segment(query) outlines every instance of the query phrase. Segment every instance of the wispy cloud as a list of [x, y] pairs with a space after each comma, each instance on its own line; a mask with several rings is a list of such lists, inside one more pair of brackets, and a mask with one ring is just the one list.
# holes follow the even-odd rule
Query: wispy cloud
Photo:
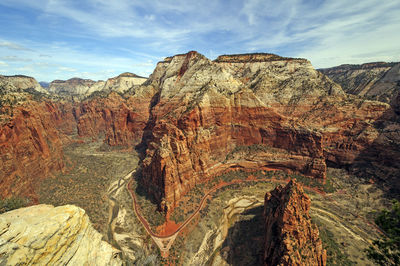
[[19, 45], [19, 44], [7, 41], [0, 41], [0, 47], [3, 47], [11, 50], [22, 51], [33, 51], [32, 49]]
[[[400, 25], [400, 2], [396, 0], [367, 0], [359, 1], [337, 0], [333, 1], [315, 0], [246, 0], [218, 1], [154, 0], [150, 1], [128, 0], [84, 0], [78, 1], [56, 0], [1, 0], [0, 8], [10, 8], [7, 19], [0, 20], [4, 26], [0, 31], [0, 59], [18, 67], [30, 67], [22, 60], [31, 59], [32, 65], [39, 62], [57, 65], [53, 68], [32, 66], [32, 73], [41, 77], [58, 78], [64, 79], [76, 75], [93, 75], [97, 78], [111, 73], [104, 70], [114, 69], [115, 73], [129, 71], [144, 75], [150, 74], [159, 58], [192, 50], [197, 50], [215, 58], [218, 54], [252, 52], [273, 52], [287, 56], [306, 57], [317, 67], [322, 67], [345, 63], [359, 63], [371, 60], [399, 61]], [[18, 51], [18, 56], [10, 55], [10, 51]], [[8, 71], [19, 71], [10, 66]]]
[[2, 56], [4, 57], [0, 57], [0, 59], [5, 60], [3, 61], [14, 62], [29, 62], [33, 60], [29, 58], [23, 58], [16, 56]]

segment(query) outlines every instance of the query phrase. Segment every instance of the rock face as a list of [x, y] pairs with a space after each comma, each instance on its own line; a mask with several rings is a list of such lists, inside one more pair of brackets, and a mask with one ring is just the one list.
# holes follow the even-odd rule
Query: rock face
[[147, 124], [149, 117], [149, 112], [148, 105], [150, 101], [150, 97], [141, 97], [139, 96], [124, 98], [114, 92], [112, 92], [107, 98], [95, 98], [89, 101], [85, 101], [81, 103], [74, 109], [74, 113], [77, 123], [78, 136], [97, 138], [104, 134], [105, 136], [105, 142], [112, 146], [122, 145], [129, 146], [134, 146], [140, 143], [142, 139], [144, 130]]
[[368, 63], [360, 65], [343, 65], [331, 68], [324, 69], [320, 69], [321, 72], [328, 76], [334, 81], [341, 85], [344, 90], [348, 93], [363, 96], [369, 99], [383, 101], [381, 102], [391, 103], [400, 90], [400, 63], [395, 63], [375, 62], [373, 63]]
[[89, 90], [91, 92], [102, 89], [101, 88], [103, 84], [104, 86], [104, 82], [100, 81], [98, 82], [88, 79], [72, 78], [68, 80], [55, 80], [50, 83], [49, 86], [48, 90], [51, 92], [61, 95], [70, 95], [74, 96], [85, 95], [89, 94]]
[[34, 78], [26, 76], [21, 75], [9, 76], [4, 76], [0, 75], [0, 87], [8, 91], [24, 91], [30, 89], [43, 93], [47, 93], [47, 91], [41, 87], [41, 86]]
[[116, 77], [111, 78], [107, 80], [103, 88], [101, 89], [104, 91], [113, 91], [121, 93], [123, 93], [136, 86], [142, 85], [147, 79], [147, 78], [139, 76], [135, 74], [127, 72], [125, 72]]
[[[148, 142], [147, 156], [143, 162], [146, 185], [159, 201], [165, 200], [167, 207], [174, 207], [174, 202], [197, 183], [203, 181], [226, 166], [246, 168], [274, 167], [294, 170], [318, 178], [324, 178], [326, 166], [323, 157], [321, 135], [301, 126], [296, 126], [285, 116], [289, 110], [283, 107], [306, 106], [304, 112], [308, 111], [310, 103], [326, 96], [333, 95], [340, 97], [344, 94], [338, 86], [315, 70], [307, 60], [301, 59], [286, 60], [278, 56], [264, 55], [257, 55], [253, 62], [247, 62], [249, 55], [224, 56], [213, 62], [193, 51], [185, 55], [178, 55], [159, 63], [147, 84], [156, 88], [159, 95], [151, 113], [152, 135]], [[260, 144], [270, 148], [274, 154], [268, 153], [260, 154], [255, 161], [247, 158], [221, 165], [227, 155], [238, 146], [248, 146]]]
[[63, 169], [64, 165], [62, 153], [63, 138], [65, 138], [65, 134], [72, 133], [74, 120], [70, 107], [47, 101], [40, 102], [32, 101], [28, 101], [23, 104], [12, 107], [13, 116], [5, 123], [0, 126], [0, 196], [7, 197], [14, 195], [29, 197], [35, 201], [37, 200], [34, 190], [35, 185], [39, 180]]
[[118, 256], [119, 251], [115, 249], [103, 240], [101, 234], [94, 230], [85, 211], [77, 207], [70, 205], [55, 207], [48, 205], [37, 205], [31, 207], [14, 210], [0, 215], [0, 264], [3, 265], [111, 265], [123, 265]]
[[[155, 70], [143, 88], [153, 88], [156, 92], [151, 103], [147, 134], [143, 141], [148, 145], [143, 164], [143, 184], [159, 203], [162, 210], [173, 208], [177, 200], [198, 183], [203, 182], [222, 171], [240, 168], [244, 169], [277, 168], [300, 172], [311, 177], [324, 179], [326, 169], [326, 162], [341, 167], [351, 165], [354, 161], [377, 160], [376, 154], [363, 153], [387, 129], [377, 129], [375, 123], [380, 119], [392, 119], [395, 115], [388, 104], [362, 100], [345, 94], [339, 86], [324, 75], [312, 68], [311, 63], [304, 59], [284, 58], [269, 54], [260, 54], [221, 56], [213, 62], [194, 51], [186, 54], [167, 58], [158, 64]], [[256, 148], [249, 154], [234, 153], [244, 146]], [[387, 141], [384, 146], [397, 154]], [[377, 146], [379, 151], [385, 151]]]
[[305, 194], [301, 186], [294, 181], [290, 181], [285, 187], [280, 186], [265, 195], [265, 199], [264, 212], [266, 229], [265, 236], [265, 242], [264, 265], [326, 265], [326, 251], [322, 246], [322, 242], [319, 238], [319, 231], [315, 224], [312, 223], [309, 215], [309, 211], [311, 202], [309, 197]]
[[56, 80], [51, 82], [48, 89], [51, 92], [64, 96], [74, 96], [81, 100], [84, 96], [88, 96], [94, 92], [102, 92], [107, 93], [113, 91], [121, 93], [125, 92], [134, 87], [143, 84], [148, 78], [141, 77], [131, 73], [126, 72], [121, 74], [117, 77], [111, 78], [106, 81], [95, 81], [87, 79], [73, 78], [65, 81], [63, 80]]

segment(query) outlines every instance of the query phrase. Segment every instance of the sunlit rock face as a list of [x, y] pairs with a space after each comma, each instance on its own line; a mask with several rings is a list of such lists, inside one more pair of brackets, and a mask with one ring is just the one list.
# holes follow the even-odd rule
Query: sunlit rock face
[[309, 211], [311, 203], [310, 199], [304, 192], [302, 186], [294, 181], [290, 181], [285, 187], [280, 186], [265, 195], [264, 211], [265, 225], [264, 265], [326, 265], [327, 256], [326, 251], [322, 246], [322, 242], [319, 237], [319, 231], [315, 224], [312, 223]]
[[34, 78], [22, 75], [6, 76], [0, 75], [0, 88], [1, 88], [9, 92], [19, 92], [31, 89], [32, 90], [43, 93], [47, 93], [47, 91], [43, 88], [41, 86]]
[[94, 230], [84, 210], [72, 205], [55, 207], [48, 205], [38, 205], [30, 207], [14, 210], [0, 215], [0, 264], [5, 265], [78, 265], [123, 265], [118, 255], [119, 251], [115, 249], [109, 244], [102, 240], [101, 234]]
[[[197, 184], [208, 180], [222, 172], [232, 169], [260, 170], [279, 169], [298, 172], [314, 178], [324, 180], [327, 164], [337, 167], [353, 168], [357, 171], [365, 168], [365, 162], [374, 167], [368, 174], [395, 184], [400, 163], [391, 159], [399, 157], [400, 150], [392, 143], [400, 143], [399, 125], [395, 105], [361, 99], [344, 93], [340, 86], [312, 67], [309, 61], [303, 59], [285, 58], [271, 54], [224, 55], [213, 61], [196, 52], [169, 57], [159, 63], [150, 78], [140, 85], [145, 80], [133, 74], [126, 73], [105, 82], [110, 89], [78, 101], [69, 101], [45, 97], [41, 99], [34, 93], [10, 91], [1, 86], [6, 104], [1, 107], [0, 144], [1, 153], [0, 180], [1, 195], [7, 197], [14, 194], [23, 194], [34, 198], [34, 186], [38, 180], [63, 169], [62, 147], [72, 141], [101, 140], [110, 145], [138, 148], [142, 151], [142, 184], [164, 210], [172, 209], [181, 197]], [[250, 147], [250, 153], [240, 152], [240, 147]], [[7, 82], [9, 88], [17, 88], [19, 84]], [[119, 88], [128, 90], [122, 95]], [[132, 81], [133, 87], [127, 83], [127, 79]], [[16, 106], [9, 105], [17, 100]]]
[[[309, 61], [302, 59], [284, 58], [269, 54], [228, 55], [219, 57], [213, 62], [196, 52], [190, 52], [186, 54], [170, 57], [159, 63], [146, 84], [157, 91], [151, 109], [149, 125], [151, 133], [146, 140], [147, 146], [146, 156], [143, 162], [143, 180], [149, 192], [153, 194], [164, 210], [173, 207], [178, 199], [195, 185], [228, 168], [238, 168], [257, 169], [270, 167], [297, 171], [309, 176], [322, 179], [325, 177], [326, 161], [336, 165], [348, 165], [358, 158], [364, 149], [373, 142], [379, 134], [372, 123], [383, 115], [391, 116], [390, 108], [386, 103], [368, 102], [346, 95], [338, 85], [312, 67]], [[235, 150], [236, 146], [262, 145], [271, 148], [271, 152], [255, 152], [252, 158], [236, 156], [234, 161], [226, 160], [228, 154]]]
[[28, 197], [37, 202], [37, 196], [34, 191], [35, 185], [39, 180], [62, 170], [64, 166], [62, 147], [64, 143], [68, 142], [66, 135], [74, 131], [75, 125], [75, 120], [72, 114], [72, 109], [71, 105], [65, 105], [48, 101], [27, 101], [18, 105], [11, 107], [5, 106], [3, 110], [12, 110], [8, 113], [6, 122], [0, 124], [0, 196], [5, 197], [16, 195]]
[[48, 91], [62, 96], [76, 96], [79, 100], [89, 96], [95, 92], [100, 92], [107, 93], [113, 91], [120, 93], [123, 93], [131, 89], [144, 83], [148, 79], [132, 73], [126, 72], [114, 77], [109, 79], [105, 81], [94, 81], [89, 79], [73, 78], [66, 80], [54, 80], [49, 84]]

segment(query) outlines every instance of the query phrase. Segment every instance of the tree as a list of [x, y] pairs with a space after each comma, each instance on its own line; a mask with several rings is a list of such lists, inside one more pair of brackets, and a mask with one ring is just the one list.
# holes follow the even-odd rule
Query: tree
[[385, 235], [381, 239], [375, 240], [371, 246], [366, 250], [368, 257], [376, 262], [380, 265], [400, 265], [400, 202], [394, 199], [391, 211], [383, 209], [377, 218], [376, 217], [375, 223], [384, 231]]

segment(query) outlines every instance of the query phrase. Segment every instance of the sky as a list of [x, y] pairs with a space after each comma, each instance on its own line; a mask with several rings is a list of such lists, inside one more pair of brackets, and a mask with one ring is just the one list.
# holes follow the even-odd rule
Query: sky
[[194, 0], [148, 0], [144, 1], [136, 0], [0, 0], [0, 74], [7, 75], [21, 74], [35, 77], [39, 81], [49, 81], [76, 77], [104, 80], [124, 72], [130, 72], [144, 76], [149, 76], [159, 61], [168, 56], [195, 50], [212, 59], [222, 54], [228, 54], [262, 52], [273, 53], [283, 56], [308, 58], [315, 68], [325, 68], [347, 63], [356, 64], [377, 61], [400, 61], [400, 0], [305, 0]]

